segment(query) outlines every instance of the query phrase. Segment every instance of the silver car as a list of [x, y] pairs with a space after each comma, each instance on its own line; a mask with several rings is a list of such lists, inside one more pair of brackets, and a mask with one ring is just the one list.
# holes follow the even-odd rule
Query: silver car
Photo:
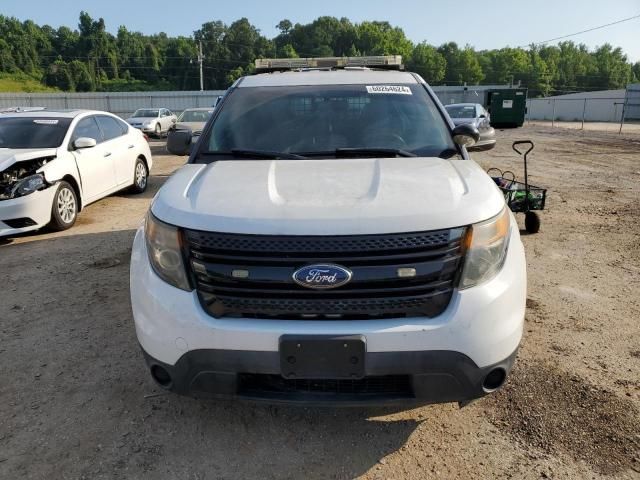
[[131, 126], [138, 129], [147, 134], [152, 134], [159, 137], [169, 132], [177, 121], [176, 114], [165, 108], [143, 108], [135, 111], [133, 115], [126, 120]]
[[445, 108], [451, 119], [455, 125], [470, 124], [476, 127], [480, 133], [480, 141], [474, 146], [476, 150], [481, 149], [489, 149], [495, 147], [495, 131], [490, 124], [490, 115], [481, 104], [473, 103], [461, 103], [457, 104], [445, 105]]
[[184, 110], [178, 119], [174, 129], [181, 130], [191, 130], [194, 136], [200, 136], [205, 125], [213, 113], [214, 109], [213, 107], [204, 107], [202, 108], [191, 108]]

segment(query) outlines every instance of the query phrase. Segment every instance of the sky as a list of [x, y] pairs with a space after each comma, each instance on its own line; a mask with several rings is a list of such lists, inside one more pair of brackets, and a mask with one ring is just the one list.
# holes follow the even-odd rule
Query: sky
[[[416, 43], [423, 41], [437, 45], [453, 40], [461, 45], [469, 44], [478, 49], [490, 49], [508, 46], [522, 46], [573, 33], [640, 14], [640, 0], [540, 0], [525, 3], [518, 0], [451, 0], [318, 0], [311, 2], [300, 0], [236, 0], [231, 2], [216, 0], [191, 0], [180, 2], [173, 0], [102, 0], [89, 2], [77, 0], [0, 0], [0, 14], [56, 27], [64, 25], [76, 28], [80, 11], [84, 9], [94, 18], [104, 17], [108, 31], [115, 33], [119, 25], [125, 25], [128, 29], [149, 34], [163, 31], [172, 36], [182, 35], [189, 36], [205, 22], [212, 20], [221, 20], [228, 24], [245, 16], [269, 38], [278, 34], [275, 24], [286, 18], [294, 23], [307, 23], [322, 15], [345, 17], [356, 23], [366, 20], [387, 20], [393, 25], [403, 28], [407, 36]], [[591, 48], [607, 43], [621, 47], [632, 62], [640, 61], [640, 18], [627, 22], [572, 37], [573, 41], [585, 44]]]

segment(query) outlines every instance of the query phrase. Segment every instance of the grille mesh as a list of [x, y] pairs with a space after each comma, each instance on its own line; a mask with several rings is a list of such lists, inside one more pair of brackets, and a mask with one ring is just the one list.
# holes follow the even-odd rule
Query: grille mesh
[[356, 395], [360, 396], [389, 397], [409, 397], [413, 395], [413, 391], [410, 377], [402, 375], [372, 376], [361, 379], [347, 380], [321, 379], [317, 380], [299, 379], [285, 379], [278, 375], [252, 374], [240, 374], [238, 377], [240, 394], [258, 396], [263, 395], [268, 396], [276, 394], [289, 394], [296, 393], [321, 397], [326, 396], [335, 397]]
[[[213, 313], [238, 312], [245, 316], [254, 317], [282, 317], [294, 315], [302, 315], [323, 318], [332, 317], [336, 319], [363, 317], [372, 317], [400, 316], [410, 313], [432, 316], [440, 311], [448, 302], [448, 291], [444, 291], [420, 297], [380, 298], [358, 299], [326, 299], [320, 298], [312, 300], [306, 299], [280, 299], [232, 297], [216, 295], [203, 295], [209, 304], [209, 308]], [[444, 294], [446, 298], [439, 298]]]
[[320, 237], [314, 236], [277, 236], [241, 235], [192, 231], [187, 231], [187, 238], [192, 246], [209, 249], [254, 252], [312, 253], [321, 252], [363, 252], [425, 248], [444, 245], [459, 238], [463, 234], [463, 229], [406, 234]]

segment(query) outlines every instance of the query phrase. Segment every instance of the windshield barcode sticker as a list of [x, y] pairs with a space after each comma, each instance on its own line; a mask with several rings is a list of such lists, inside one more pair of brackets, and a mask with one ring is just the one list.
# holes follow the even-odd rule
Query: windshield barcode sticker
[[408, 95], [412, 95], [412, 92], [410, 88], [406, 86], [377, 85], [375, 86], [366, 86], [368, 94], [393, 94]]
[[38, 120], [33, 120], [33, 123], [37, 124], [50, 125], [54, 125], [58, 124], [58, 120], [52, 119], [40, 119]]

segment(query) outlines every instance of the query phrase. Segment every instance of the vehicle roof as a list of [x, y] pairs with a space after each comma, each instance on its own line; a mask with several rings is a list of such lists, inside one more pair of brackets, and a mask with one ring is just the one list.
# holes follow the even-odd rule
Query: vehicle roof
[[445, 105], [445, 109], [446, 107], [457, 106], [473, 106], [482, 105], [478, 103], [455, 103], [453, 104], [449, 104]]
[[23, 117], [46, 118], [56, 117], [57, 118], [74, 118], [82, 114], [110, 114], [107, 112], [94, 110], [72, 109], [45, 109], [47, 110], [27, 111], [6, 113], [2, 115], [2, 118], [11, 117]]
[[343, 85], [358, 84], [362, 85], [375, 84], [418, 84], [416, 78], [410, 73], [401, 71], [379, 70], [373, 70], [357, 68], [350, 69], [324, 70], [310, 70], [267, 73], [244, 77], [237, 87], [241, 88], [258, 87], [297, 86], [330, 85]]

